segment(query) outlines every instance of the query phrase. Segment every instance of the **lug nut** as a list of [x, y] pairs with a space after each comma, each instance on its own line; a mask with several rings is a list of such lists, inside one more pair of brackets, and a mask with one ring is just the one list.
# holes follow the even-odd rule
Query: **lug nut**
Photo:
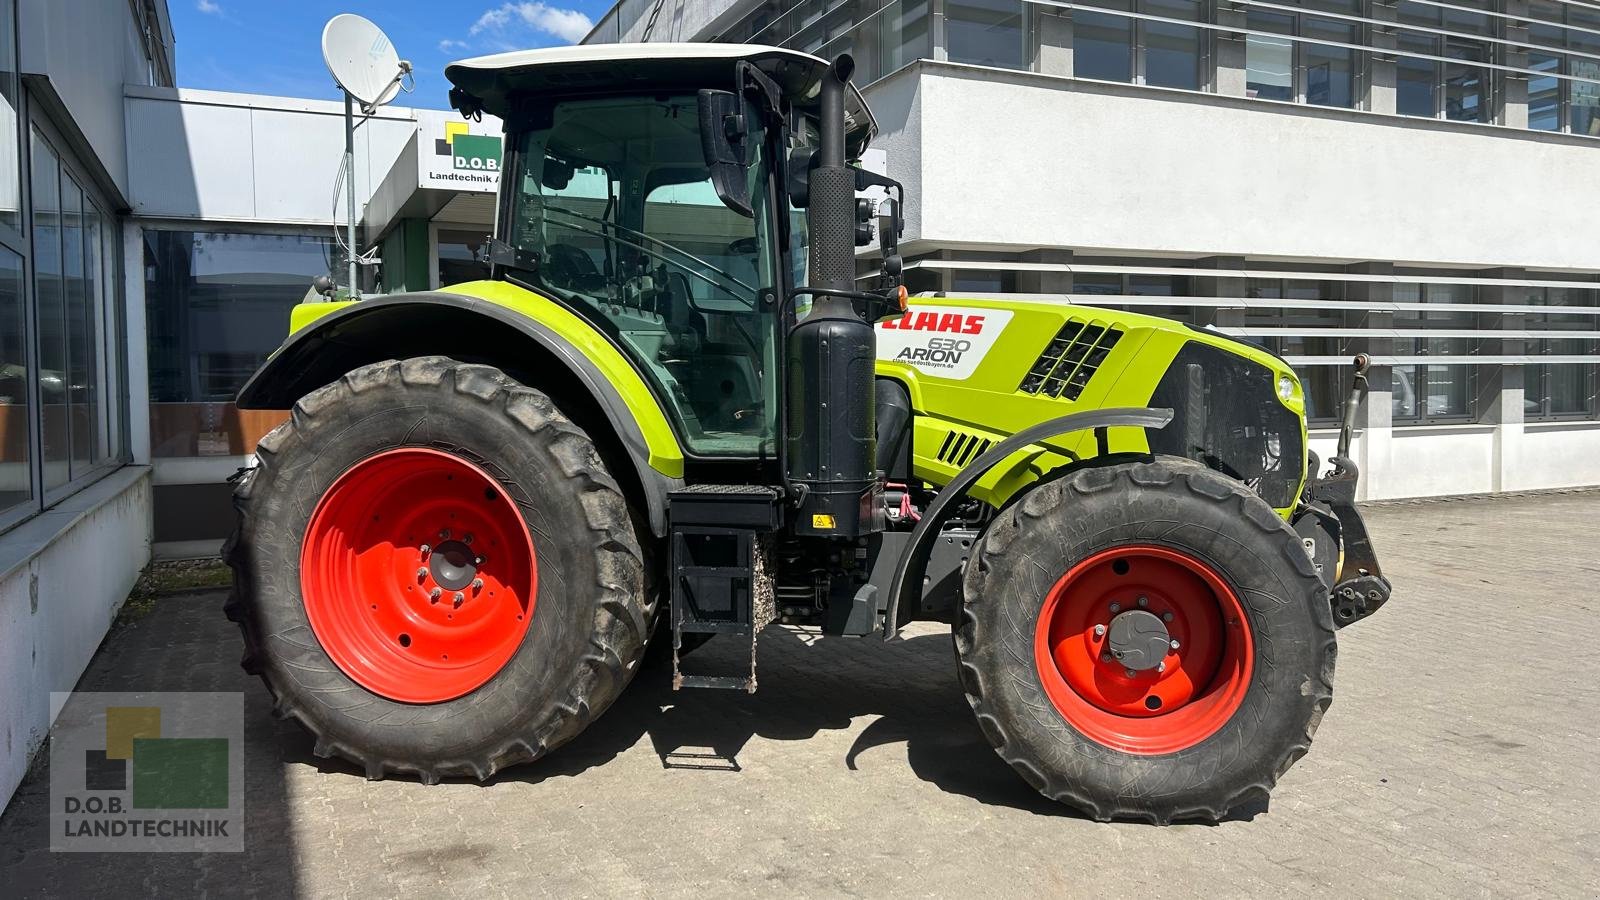
[[1103, 653], [1101, 656], [1101, 661], [1109, 663], [1112, 659], [1111, 653]]
[[473, 541], [473, 536], [470, 532], [463, 535], [462, 542], [465, 544], [470, 545]]
[[1176, 639], [1171, 640], [1169, 645], [1171, 650], [1175, 651], [1179, 649], [1181, 643]]
[[480, 577], [472, 582], [471, 587], [474, 591], [480, 591], [483, 587], [483, 581]]
[[429, 593], [430, 602], [435, 603], [439, 600], [442, 595], [442, 590], [436, 586]]
[[447, 527], [446, 529], [442, 529], [439, 533], [439, 540], [449, 540], [451, 532]]
[[1125, 672], [1127, 677], [1132, 678], [1137, 677], [1137, 672], [1133, 669], [1129, 668], [1125, 670]]
[[485, 560], [483, 556], [478, 556], [474, 558], [474, 565], [482, 565]]
[[462, 604], [464, 600], [464, 594], [461, 592], [456, 592], [453, 597], [453, 605], [459, 608]]
[[1115, 614], [1121, 612], [1121, 607], [1119, 603], [1112, 603], [1109, 608], [1111, 613]]
[[423, 558], [425, 558], [429, 555], [431, 551], [431, 547], [427, 544], [423, 544], [420, 548], [420, 553]]
[[1166, 667], [1164, 661], [1159, 663], [1158, 664], [1157, 669], [1158, 673], [1164, 672]]
[[416, 574], [417, 579], [421, 580], [425, 579], [428, 573], [428, 569], [425, 567], [419, 567]]
[[1163, 613], [1161, 618], [1165, 622], [1169, 622], [1173, 621], [1174, 617], [1172, 612], [1168, 611]]
[[1094, 628], [1094, 633], [1097, 638], [1104, 635], [1106, 631], [1106, 626], [1102, 624], [1097, 624]]
[[1144, 596], [1137, 597], [1137, 605], [1142, 608], [1147, 607], [1148, 605], [1148, 598]]

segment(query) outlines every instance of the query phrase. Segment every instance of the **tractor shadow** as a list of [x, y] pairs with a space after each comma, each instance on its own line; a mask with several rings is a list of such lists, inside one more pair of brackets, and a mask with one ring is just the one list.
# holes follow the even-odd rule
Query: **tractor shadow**
[[[739, 772], [739, 755], [752, 738], [801, 742], [827, 730], [847, 729], [858, 716], [877, 716], [857, 737], [841, 762], [853, 771], [894, 763], [872, 761], [867, 752], [903, 743], [907, 762], [915, 775], [949, 793], [1042, 815], [1075, 817], [1076, 813], [1037, 794], [995, 754], [981, 733], [959, 687], [950, 635], [942, 631], [884, 644], [879, 637], [851, 638], [825, 637], [791, 628], [771, 627], [761, 634], [758, 661], [759, 693], [699, 689], [671, 691], [670, 662], [646, 667], [615, 705], [579, 737], [544, 760], [503, 773], [495, 779], [537, 783], [553, 777], [574, 776], [610, 761], [648, 737], [663, 768]], [[748, 665], [748, 646], [735, 639], [718, 637], [683, 660], [685, 672], [731, 674]]]
[[[554, 778], [575, 777], [607, 764], [647, 739], [664, 769], [701, 770], [708, 777], [742, 772], [739, 756], [752, 739], [805, 741], [825, 731], [848, 729], [858, 716], [876, 716], [857, 736], [840, 763], [854, 772], [897, 763], [880, 755], [887, 748], [904, 744], [905, 762], [918, 778], [948, 793], [969, 797], [983, 804], [1045, 816], [1086, 819], [1081, 813], [1038, 794], [994, 752], [980, 731], [959, 684], [951, 637], [945, 630], [886, 643], [879, 637], [841, 638], [785, 627], [770, 627], [761, 634], [758, 657], [759, 693], [705, 689], [671, 690], [670, 660], [649, 662], [615, 704], [573, 741], [541, 760], [499, 772], [485, 786], [511, 782], [535, 785]], [[698, 674], [737, 674], [749, 663], [748, 644], [721, 636], [684, 658], [683, 671]], [[314, 758], [309, 739], [289, 740], [284, 760], [361, 778], [359, 769], [341, 760]], [[1266, 802], [1242, 805], [1221, 821], [1247, 821], [1268, 811]]]
[[[739, 773], [739, 755], [753, 738], [803, 742], [824, 731], [847, 729], [859, 716], [876, 716], [858, 735], [840, 762], [853, 772], [897, 763], [868, 752], [903, 744], [906, 763], [918, 778], [948, 793], [969, 797], [986, 805], [1010, 808], [1043, 816], [1086, 819], [1081, 813], [1038, 794], [994, 752], [981, 732], [960, 687], [951, 635], [943, 630], [886, 643], [880, 637], [850, 638], [822, 636], [806, 630], [773, 626], [761, 633], [758, 655], [758, 694], [706, 689], [671, 690], [670, 660], [659, 660], [643, 669], [617, 703], [578, 738], [543, 760], [504, 772], [495, 779], [536, 784], [553, 777], [571, 777], [608, 763], [647, 737], [663, 768]], [[749, 662], [747, 644], [721, 636], [683, 659], [686, 674], [736, 674]], [[1248, 821], [1269, 811], [1267, 800], [1240, 805], [1218, 823]]]

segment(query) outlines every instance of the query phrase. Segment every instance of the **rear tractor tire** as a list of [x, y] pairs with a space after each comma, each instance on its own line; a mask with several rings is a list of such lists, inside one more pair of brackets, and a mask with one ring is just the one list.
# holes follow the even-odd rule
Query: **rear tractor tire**
[[644, 650], [655, 604], [645, 590], [641, 550], [624, 497], [590, 438], [559, 411], [547, 396], [487, 366], [426, 357], [366, 365], [300, 399], [287, 422], [261, 440], [257, 461], [235, 488], [238, 527], [224, 553], [235, 575], [228, 611], [244, 633], [246, 670], [260, 675], [273, 695], [277, 714], [299, 721], [315, 738], [315, 754], [348, 758], [372, 778], [410, 772], [429, 784], [451, 775], [485, 779], [501, 768], [540, 757], [578, 734], [614, 701], [632, 677]]
[[1331, 699], [1336, 647], [1327, 592], [1296, 533], [1249, 488], [1187, 459], [1159, 458], [1082, 468], [1032, 490], [997, 516], [978, 543], [964, 579], [965, 602], [956, 637], [962, 684], [984, 734], [1002, 757], [1040, 792], [1102, 821], [1131, 819], [1163, 824], [1176, 820], [1215, 821], [1245, 803], [1264, 802], [1277, 780], [1306, 750]]

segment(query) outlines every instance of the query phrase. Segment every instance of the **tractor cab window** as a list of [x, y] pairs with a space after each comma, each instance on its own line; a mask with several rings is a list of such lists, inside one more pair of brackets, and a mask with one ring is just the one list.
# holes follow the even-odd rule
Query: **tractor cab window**
[[532, 281], [585, 316], [629, 353], [677, 422], [692, 454], [709, 457], [766, 455], [773, 453], [779, 368], [775, 356], [775, 319], [759, 301], [762, 288], [777, 290], [767, 205], [767, 164], [761, 147], [754, 147], [748, 185], [755, 215], [747, 219], [719, 201], [703, 160], [695, 97], [613, 98], [556, 103], [514, 139], [519, 153], [508, 240], [521, 249], [537, 253], [540, 261]]

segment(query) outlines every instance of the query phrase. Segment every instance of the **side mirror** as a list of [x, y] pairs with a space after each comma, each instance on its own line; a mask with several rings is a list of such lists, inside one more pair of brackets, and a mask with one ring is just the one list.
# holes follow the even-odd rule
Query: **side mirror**
[[898, 285], [903, 270], [903, 261], [898, 252], [898, 238], [902, 232], [904, 225], [899, 200], [892, 198], [887, 198], [879, 202], [877, 209], [879, 221], [878, 226], [879, 240], [883, 258], [883, 273]]
[[747, 182], [748, 161], [747, 142], [752, 124], [745, 114], [743, 101], [732, 92], [704, 89], [696, 95], [703, 156], [716, 194], [727, 207], [747, 218], [754, 217]]
[[575, 164], [546, 156], [541, 177], [541, 182], [544, 187], [557, 191], [566, 189], [570, 183], [576, 169]]

